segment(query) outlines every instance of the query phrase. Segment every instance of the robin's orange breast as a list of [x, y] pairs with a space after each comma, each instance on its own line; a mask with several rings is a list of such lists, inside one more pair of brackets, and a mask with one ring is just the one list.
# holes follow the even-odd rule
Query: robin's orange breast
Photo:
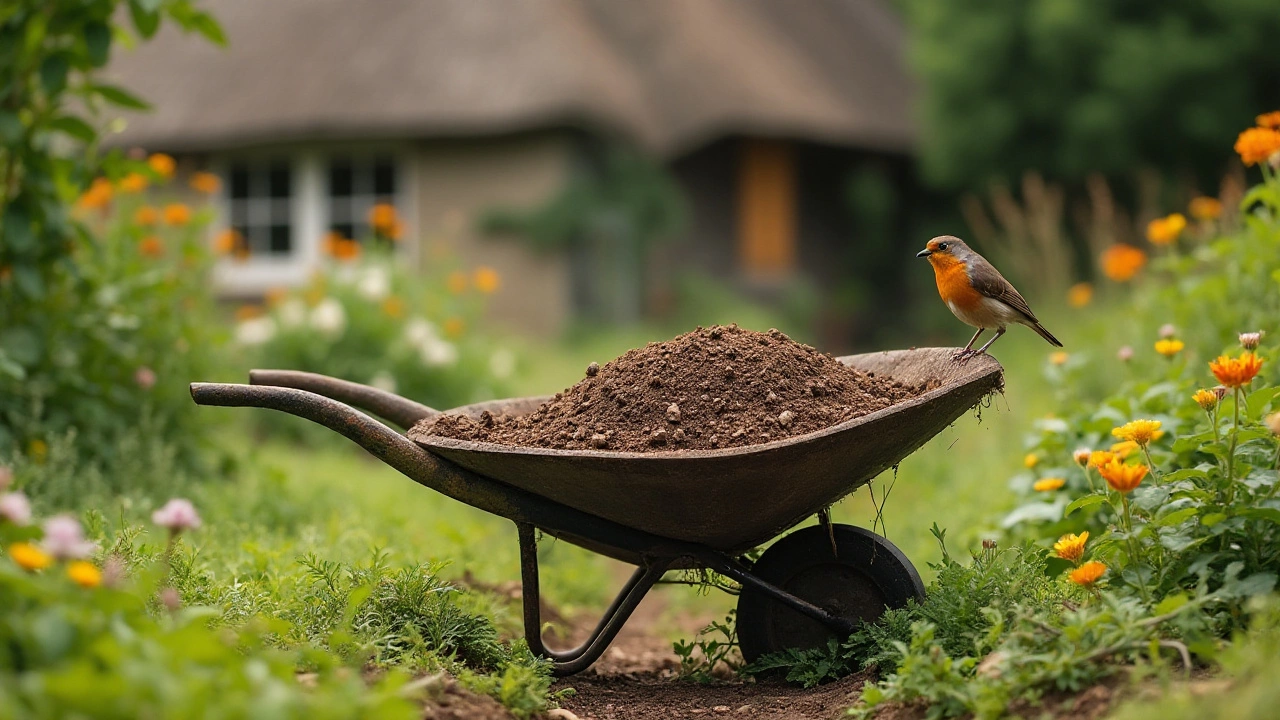
[[935, 255], [929, 257], [934, 269], [937, 287], [942, 300], [954, 309], [958, 307], [964, 310], [976, 310], [981, 306], [984, 296], [972, 287], [965, 264], [952, 257]]

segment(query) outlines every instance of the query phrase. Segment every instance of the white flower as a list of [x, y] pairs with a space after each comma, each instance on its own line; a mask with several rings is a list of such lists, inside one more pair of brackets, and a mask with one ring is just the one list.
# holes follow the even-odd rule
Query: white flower
[[339, 301], [333, 298], [327, 298], [322, 301], [310, 312], [310, 326], [326, 335], [335, 336], [340, 336], [344, 330], [346, 325], [345, 310]]
[[490, 371], [495, 378], [502, 379], [509, 378], [515, 370], [516, 360], [514, 353], [505, 348], [500, 348], [491, 355], [489, 362], [489, 367]]
[[420, 347], [425, 343], [432, 340], [438, 339], [438, 331], [434, 324], [427, 320], [422, 318], [413, 318], [406, 323], [404, 332], [406, 340], [411, 344], [415, 346]]
[[236, 326], [235, 333], [235, 339], [238, 344], [248, 346], [264, 344], [274, 338], [276, 331], [276, 322], [269, 317], [260, 317], [243, 321]]
[[458, 351], [452, 343], [438, 338], [431, 338], [421, 344], [419, 350], [423, 364], [429, 367], [436, 367], [451, 366], [458, 361]]
[[390, 274], [385, 267], [375, 265], [365, 269], [357, 284], [356, 288], [362, 297], [373, 302], [381, 301], [390, 294], [391, 286]]
[[97, 549], [97, 544], [86, 541], [82, 527], [78, 520], [68, 515], [60, 515], [51, 518], [46, 521], [43, 528], [44, 534], [42, 545], [45, 551], [59, 559], [81, 559], [87, 557]]
[[25, 495], [19, 492], [0, 493], [0, 518], [16, 525], [28, 525], [31, 519], [31, 511], [30, 504]]
[[397, 383], [395, 377], [387, 371], [383, 370], [373, 376], [369, 382], [371, 386], [385, 391], [391, 393], [395, 393], [397, 388]]
[[193, 529], [201, 526], [201, 520], [192, 503], [185, 499], [175, 498], [169, 500], [163, 507], [155, 511], [152, 515], [152, 521], [158, 525], [166, 528], [175, 533], [188, 529]]
[[281, 326], [287, 328], [296, 328], [304, 324], [306, 320], [307, 309], [303, 301], [297, 298], [290, 298], [284, 302], [279, 306], [278, 313]]

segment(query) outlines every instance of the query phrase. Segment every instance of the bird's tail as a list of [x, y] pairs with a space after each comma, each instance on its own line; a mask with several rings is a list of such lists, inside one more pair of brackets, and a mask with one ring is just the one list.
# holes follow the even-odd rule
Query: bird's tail
[[1063, 347], [1063, 344], [1038, 322], [1032, 322], [1027, 325], [1036, 332], [1043, 338], [1052, 345], [1058, 347]]

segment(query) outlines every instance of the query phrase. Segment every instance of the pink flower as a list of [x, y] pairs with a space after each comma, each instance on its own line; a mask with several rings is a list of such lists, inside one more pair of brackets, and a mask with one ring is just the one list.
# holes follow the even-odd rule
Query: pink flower
[[59, 559], [82, 559], [90, 555], [97, 549], [97, 545], [85, 539], [84, 532], [80, 522], [70, 515], [59, 515], [48, 519], [44, 525], [44, 537], [42, 543], [44, 550]]
[[157, 378], [156, 373], [150, 368], [145, 366], [141, 366], [134, 372], [134, 381], [142, 390], [149, 390], [155, 385]]
[[17, 492], [0, 494], [0, 518], [17, 525], [26, 525], [30, 523], [31, 517], [30, 503], [24, 494]]
[[1256, 350], [1260, 343], [1263, 332], [1257, 332], [1239, 333], [1239, 341], [1243, 348], [1251, 351]]
[[1120, 348], [1117, 353], [1117, 358], [1123, 362], [1128, 362], [1134, 357], [1134, 350], [1129, 346], [1127, 345]]
[[0, 465], [0, 492], [6, 491], [11, 486], [13, 479], [13, 474], [12, 469], [7, 466]]
[[1177, 329], [1172, 323], [1165, 323], [1159, 330], [1159, 334], [1161, 338], [1173, 338], [1177, 333]]
[[155, 524], [167, 528], [175, 534], [187, 529], [193, 529], [201, 526], [201, 520], [192, 503], [185, 499], [176, 498], [170, 500], [161, 508], [153, 513], [152, 520]]

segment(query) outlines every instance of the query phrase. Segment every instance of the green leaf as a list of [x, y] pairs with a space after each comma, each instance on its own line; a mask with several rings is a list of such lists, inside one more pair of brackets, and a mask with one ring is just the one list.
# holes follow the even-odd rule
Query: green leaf
[[1183, 468], [1161, 476], [1162, 481], [1166, 483], [1170, 483], [1192, 478], [1202, 478], [1207, 479], [1207, 472], [1196, 468]]
[[1194, 507], [1188, 507], [1171, 512], [1159, 518], [1154, 522], [1158, 526], [1168, 526], [1178, 524], [1197, 514], [1198, 509]]
[[1248, 394], [1246, 401], [1246, 408], [1247, 416], [1251, 418], [1259, 417], [1268, 404], [1280, 393], [1280, 386], [1274, 387], [1265, 387]]
[[1087, 495], [1077, 499], [1068, 505], [1063, 514], [1064, 517], [1071, 515], [1074, 511], [1090, 507], [1102, 503], [1106, 501], [1106, 497], [1102, 495]]
[[91, 64], [95, 67], [101, 67], [106, 64], [109, 57], [110, 45], [112, 40], [110, 27], [106, 23], [100, 22], [87, 23], [84, 29], [84, 36]]
[[90, 87], [91, 91], [96, 93], [109, 102], [118, 106], [142, 110], [151, 109], [149, 104], [125, 90], [117, 86], [102, 84], [95, 84]]
[[156, 7], [156, 3], [142, 0], [131, 0], [129, 4], [130, 13], [135, 27], [143, 38], [151, 38], [158, 29], [160, 22], [160, 15]]
[[1234, 513], [1238, 516], [1267, 520], [1280, 525], [1280, 509], [1265, 507], [1244, 508]]
[[1227, 515], [1224, 513], [1217, 512], [1219, 513], [1210, 513], [1201, 517], [1201, 524], [1207, 527], [1212, 527], [1227, 519]]
[[190, 27], [212, 42], [220, 46], [227, 46], [227, 39], [220, 25], [211, 15], [201, 12], [197, 12], [191, 17]]
[[59, 116], [51, 121], [48, 126], [52, 130], [62, 132], [86, 143], [91, 143], [96, 139], [97, 133], [95, 129], [82, 119], [74, 116]]
[[16, 326], [0, 331], [0, 346], [8, 358], [20, 365], [29, 368], [33, 367], [40, 361], [42, 353], [40, 336], [27, 326]]
[[48, 56], [42, 63], [40, 70], [41, 82], [46, 94], [50, 96], [57, 95], [66, 87], [67, 78], [70, 67], [66, 55], [60, 53]]
[[0, 223], [0, 238], [3, 242], [0, 246], [18, 254], [24, 254], [35, 247], [36, 240], [29, 211], [25, 206], [14, 202], [7, 207]]
[[20, 141], [25, 130], [24, 126], [16, 114], [8, 111], [0, 110], [0, 144], [7, 145], [13, 145]]
[[44, 282], [38, 270], [29, 264], [20, 264], [13, 267], [13, 278], [16, 286], [23, 295], [30, 299], [38, 300], [44, 297], [45, 291]]
[[1179, 593], [1165, 597], [1154, 609], [1154, 615], [1164, 615], [1170, 613], [1187, 604], [1188, 598], [1185, 593]]

